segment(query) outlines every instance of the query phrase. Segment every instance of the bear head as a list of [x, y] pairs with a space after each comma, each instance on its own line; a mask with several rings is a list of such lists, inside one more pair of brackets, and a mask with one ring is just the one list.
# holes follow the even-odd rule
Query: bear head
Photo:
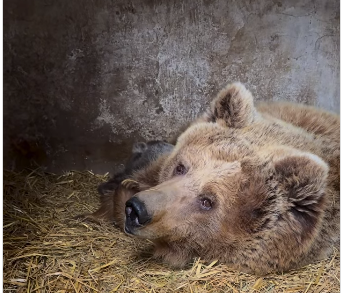
[[[233, 264], [237, 268], [247, 272], [264, 273], [291, 268], [298, 258], [308, 253], [320, 230], [326, 207], [325, 193], [328, 170], [327, 164], [316, 155], [281, 143], [269, 145], [272, 130], [255, 139], [252, 135], [263, 122], [253, 104], [253, 97], [243, 85], [235, 83], [226, 87], [213, 101], [209, 110], [180, 136], [174, 149], [162, 165], [159, 175], [158, 185], [136, 194], [126, 204], [125, 232], [139, 237], [151, 239], [157, 244], [155, 255], [175, 266], [184, 266], [193, 256], [199, 256], [205, 259], [217, 259]], [[276, 136], [280, 131], [276, 125]]]

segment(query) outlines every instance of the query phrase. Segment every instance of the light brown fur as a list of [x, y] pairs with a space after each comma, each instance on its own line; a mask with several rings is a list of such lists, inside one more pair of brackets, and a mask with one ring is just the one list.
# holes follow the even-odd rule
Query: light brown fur
[[[287, 271], [326, 257], [332, 252], [333, 246], [339, 246], [339, 201], [340, 127], [339, 116], [313, 107], [287, 103], [262, 103], [254, 108], [252, 95], [239, 82], [228, 86], [211, 102], [211, 107], [180, 136], [172, 153], [159, 159], [146, 168], [133, 174], [133, 179], [139, 182], [137, 197], [145, 206], [151, 217], [151, 222], [130, 231], [133, 235], [154, 240], [156, 246], [154, 255], [173, 266], [182, 267], [191, 261], [193, 257], [199, 256], [206, 260], [217, 259], [245, 272], [260, 274]], [[114, 209], [114, 215], [121, 214], [118, 221], [121, 225], [124, 221], [124, 206], [131, 193], [121, 198], [115, 196], [114, 200], [118, 202]], [[205, 198], [213, 204], [211, 209], [202, 208]], [[175, 171], [179, 165], [185, 167], [186, 172], [180, 174]]]

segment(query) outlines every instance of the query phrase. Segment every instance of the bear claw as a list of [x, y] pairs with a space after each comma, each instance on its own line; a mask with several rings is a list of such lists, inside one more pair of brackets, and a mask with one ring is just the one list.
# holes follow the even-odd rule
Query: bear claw
[[122, 186], [128, 189], [138, 189], [139, 187], [139, 183], [136, 181], [132, 179], [126, 179], [121, 182], [121, 184]]

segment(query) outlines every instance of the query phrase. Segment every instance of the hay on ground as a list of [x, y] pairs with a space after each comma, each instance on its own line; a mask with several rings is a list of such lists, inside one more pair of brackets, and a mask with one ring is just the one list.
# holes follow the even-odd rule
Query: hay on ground
[[303, 292], [327, 293], [339, 292], [340, 280], [340, 263], [338, 250], [328, 259], [282, 275], [273, 274], [261, 278], [232, 270], [226, 264], [219, 264], [217, 260], [209, 263], [197, 258], [186, 270], [174, 270], [151, 259], [152, 242], [129, 237], [110, 224], [101, 225], [73, 220], [76, 215], [96, 210], [99, 204], [96, 186], [107, 179], [107, 176], [96, 175], [90, 172], [71, 171], [61, 176], [37, 171], [16, 173], [4, 170], [4, 209], [3, 243], [4, 263], [3, 270], [4, 292], [150, 292]]

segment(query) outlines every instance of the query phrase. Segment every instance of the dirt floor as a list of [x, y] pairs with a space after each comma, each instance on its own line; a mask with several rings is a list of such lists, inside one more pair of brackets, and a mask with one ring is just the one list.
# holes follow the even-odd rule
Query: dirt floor
[[17, 173], [4, 171], [4, 196], [3, 257], [4, 263], [3, 270], [4, 292], [183, 292], [316, 292], [340, 292], [340, 260], [338, 251], [328, 259], [282, 275], [271, 275], [260, 277], [244, 274], [230, 269], [227, 265], [218, 263], [218, 259], [209, 264], [198, 258], [186, 270], [173, 270], [151, 258], [152, 242], [137, 239], [127, 236], [119, 229], [111, 225], [100, 225], [72, 219], [79, 214], [98, 209], [97, 184], [107, 180], [107, 176], [94, 175], [90, 172], [71, 171], [61, 176], [36, 170]]

